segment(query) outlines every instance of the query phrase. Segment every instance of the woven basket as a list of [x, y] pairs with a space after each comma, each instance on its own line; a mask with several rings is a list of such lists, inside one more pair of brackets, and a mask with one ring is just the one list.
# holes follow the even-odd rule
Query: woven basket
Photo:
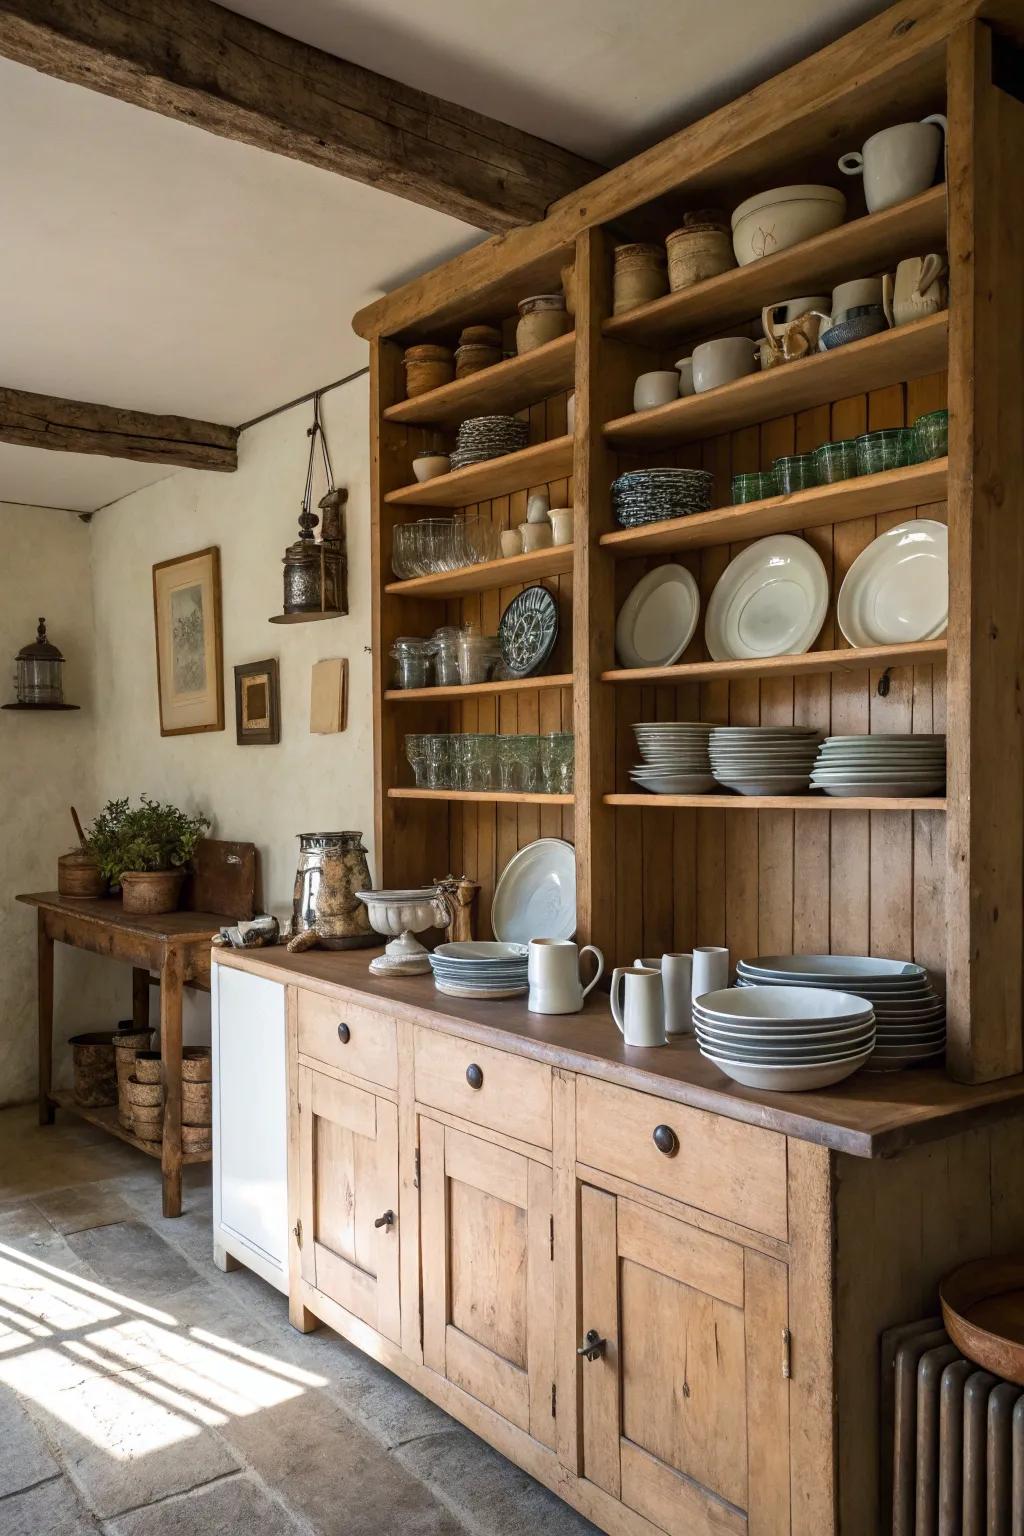
[[79, 849], [58, 858], [58, 890], [60, 894], [77, 899], [101, 898], [105, 890], [106, 882], [94, 858], [83, 850]]
[[407, 349], [403, 357], [406, 379], [406, 395], [411, 399], [451, 382], [454, 376], [454, 359], [450, 349], [432, 344], [421, 344]]
[[124, 871], [121, 878], [123, 912], [154, 915], [176, 911], [185, 872], [182, 868], [168, 871]]
[[136, 1078], [130, 1077], [126, 1084], [126, 1096], [131, 1107], [131, 1112], [133, 1119], [138, 1108], [159, 1108], [163, 1102], [163, 1089], [160, 1083], [139, 1082]]
[[493, 366], [503, 360], [501, 347], [475, 343], [467, 343], [459, 346], [455, 355], [455, 378], [463, 378]]
[[149, 1141], [158, 1141], [162, 1139], [163, 1119], [163, 1105], [155, 1107], [133, 1106], [131, 1117], [133, 1133], [141, 1139]]
[[210, 1151], [212, 1147], [212, 1133], [209, 1127], [183, 1124], [181, 1129], [182, 1151], [188, 1153], [203, 1152]]
[[117, 1087], [112, 1032], [105, 1031], [82, 1034], [70, 1039], [73, 1052], [74, 1096], [76, 1103], [88, 1107], [113, 1105], [117, 1099]]
[[185, 1080], [182, 1084], [182, 1125], [199, 1126], [210, 1126], [212, 1119], [212, 1083], [192, 1082]]
[[212, 1053], [209, 1047], [188, 1047], [183, 1051], [182, 1064], [182, 1081], [200, 1083], [209, 1083], [212, 1077]]
[[160, 1054], [156, 1051], [137, 1051], [135, 1059], [134, 1076], [139, 1083], [160, 1083], [162, 1066]]

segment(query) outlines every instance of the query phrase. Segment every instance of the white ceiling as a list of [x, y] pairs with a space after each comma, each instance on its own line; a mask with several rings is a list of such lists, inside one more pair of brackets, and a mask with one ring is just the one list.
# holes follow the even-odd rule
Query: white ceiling
[[[350, 329], [351, 314], [369, 300], [481, 237], [466, 224], [314, 168], [223, 139], [0, 59], [0, 202], [5, 226], [0, 251], [0, 384], [46, 394], [238, 424], [362, 367], [366, 348]], [[768, 26], [764, 0], [647, 0], [639, 7], [601, 0], [434, 0], [234, 0], [231, 8], [380, 72], [514, 124], [600, 161], [615, 162], [881, 9], [881, 0], [774, 0]], [[0, 445], [0, 500], [92, 510], [169, 473], [163, 467]]]

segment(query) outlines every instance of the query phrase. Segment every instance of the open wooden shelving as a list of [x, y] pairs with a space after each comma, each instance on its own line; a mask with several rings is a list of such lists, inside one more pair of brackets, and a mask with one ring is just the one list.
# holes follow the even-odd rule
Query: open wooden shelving
[[745, 377], [705, 393], [684, 397], [646, 412], [635, 413], [608, 421], [603, 430], [608, 443], [620, 448], [665, 447], [715, 435], [942, 370], [947, 360], [948, 314], [943, 312], [877, 335]]
[[533, 690], [542, 690], [552, 688], [572, 688], [573, 678], [572, 673], [566, 673], [480, 683], [409, 689], [387, 689], [383, 695], [386, 700], [393, 703], [431, 702], [439, 700], [453, 701], [480, 699]]
[[941, 184], [904, 203], [848, 222], [782, 252], [736, 268], [604, 321], [603, 332], [608, 336], [653, 346], [662, 345], [694, 331], [706, 332], [749, 319], [783, 295], [828, 293], [837, 282], [894, 265], [894, 254], [909, 255], [944, 247], [946, 238], [946, 187]]
[[573, 438], [567, 434], [547, 441], [531, 444], [527, 448], [457, 470], [422, 483], [410, 484], [387, 493], [383, 499], [390, 505], [400, 507], [460, 507], [484, 501], [532, 486], [568, 477], [572, 472]]
[[[124, 1129], [120, 1123], [116, 1106], [89, 1107], [78, 1104], [72, 1091], [52, 1089], [49, 1096], [58, 1107], [72, 1112], [89, 1123], [98, 1127], [149, 1156], [158, 1159], [162, 1156], [162, 1141], [147, 1141]], [[196, 1164], [212, 1162], [212, 1151], [198, 1152], [183, 1152], [181, 1158], [182, 1164]]]
[[635, 557], [677, 550], [705, 548], [778, 533], [831, 524], [923, 506], [946, 499], [948, 460], [944, 458], [748, 503], [725, 506], [710, 511], [603, 534], [599, 542], [616, 556]]
[[575, 336], [570, 333], [520, 356], [514, 357], [416, 397], [398, 402], [384, 410], [384, 420], [410, 425], [456, 426], [467, 418], [483, 414], [504, 413], [513, 414], [527, 406], [573, 387]]
[[511, 792], [495, 790], [471, 791], [451, 789], [403, 788], [391, 787], [387, 792], [389, 799], [411, 800], [452, 801], [561, 807], [574, 805], [574, 796], [541, 792]]
[[912, 666], [944, 664], [947, 653], [947, 641], [945, 637], [936, 640], [890, 646], [826, 650], [749, 660], [711, 660], [661, 667], [609, 669], [601, 674], [602, 681], [619, 684], [674, 684], [808, 676]]
[[573, 545], [564, 544], [456, 569], [388, 583], [384, 589], [388, 595], [415, 598], [446, 598], [534, 582], [542, 579], [568, 573], [573, 566]]
[[888, 798], [876, 797], [832, 797], [816, 793], [770, 796], [712, 793], [701, 795], [682, 795], [642, 793], [614, 793], [603, 796], [604, 803], [610, 806], [649, 809], [696, 809], [711, 810], [853, 812], [876, 811], [892, 812], [925, 811], [946, 812], [946, 798], [941, 796]]

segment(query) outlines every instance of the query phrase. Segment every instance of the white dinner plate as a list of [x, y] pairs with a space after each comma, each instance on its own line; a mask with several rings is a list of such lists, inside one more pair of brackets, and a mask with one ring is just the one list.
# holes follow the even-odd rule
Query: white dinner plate
[[704, 633], [710, 655], [714, 660], [753, 659], [806, 652], [818, 635], [827, 612], [829, 589], [824, 564], [811, 545], [799, 537], [783, 534], [760, 539], [739, 554], [726, 569], [711, 594]]
[[916, 519], [901, 524], [877, 537], [853, 562], [843, 582], [837, 602], [837, 618], [842, 633], [852, 646], [884, 645], [935, 639], [946, 632], [948, 617], [948, 546], [946, 525], [930, 519]]
[[498, 940], [526, 945], [533, 938], [570, 939], [576, 930], [576, 876], [575, 851], [572, 845], [562, 839], [542, 838], [525, 845], [508, 861], [496, 884], [491, 913], [491, 926]]
[[620, 609], [616, 626], [616, 649], [620, 662], [626, 667], [668, 666], [676, 662], [688, 645], [695, 631], [700, 611], [700, 599], [697, 584], [689, 570], [679, 564], [666, 564], [651, 571], [636, 584]]

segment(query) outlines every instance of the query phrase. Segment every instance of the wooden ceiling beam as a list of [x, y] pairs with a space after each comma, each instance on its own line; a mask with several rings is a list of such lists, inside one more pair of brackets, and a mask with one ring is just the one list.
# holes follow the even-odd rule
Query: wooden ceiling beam
[[0, 387], [0, 441], [43, 449], [90, 454], [189, 468], [231, 472], [237, 468], [238, 428], [176, 416], [159, 415], [64, 399]]
[[584, 185], [604, 169], [527, 133], [404, 85], [283, 35], [206, 0], [87, 0], [4, 0], [0, 8], [0, 56], [203, 129], [326, 169], [442, 212], [487, 231], [500, 232], [541, 220], [550, 204]]

